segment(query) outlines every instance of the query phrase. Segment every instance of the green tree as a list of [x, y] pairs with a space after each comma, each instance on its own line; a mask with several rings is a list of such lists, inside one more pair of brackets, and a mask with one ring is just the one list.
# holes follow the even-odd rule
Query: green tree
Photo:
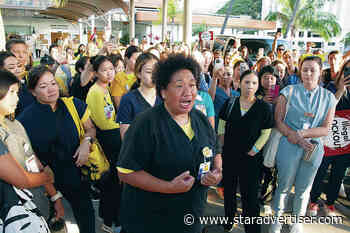
[[193, 24], [192, 27], [192, 36], [198, 35], [201, 32], [203, 32], [207, 30], [207, 25], [204, 23], [200, 24]]
[[348, 32], [344, 37], [342, 41], [344, 43], [345, 47], [350, 46], [350, 32]]
[[[252, 17], [254, 19], [260, 19], [261, 17], [262, 4], [262, 0], [235, 0], [231, 11], [230, 15], [248, 15]], [[226, 13], [231, 1], [228, 1], [224, 6], [217, 11], [218, 14], [226, 14]]]
[[[282, 31], [284, 34], [288, 33], [287, 28], [290, 23], [291, 36], [294, 37], [297, 30], [303, 29], [306, 30], [310, 30], [317, 33], [327, 41], [331, 38], [340, 35], [342, 29], [335, 15], [331, 13], [319, 10], [324, 6], [325, 2], [335, 0], [279, 0], [282, 7], [280, 11], [276, 12], [270, 12], [265, 20], [274, 21], [280, 20], [282, 24]], [[299, 4], [296, 4], [296, 1], [299, 1]], [[293, 13], [295, 13], [295, 17], [293, 17]]]
[[[182, 18], [183, 12], [181, 8], [180, 7], [180, 1], [178, 0], [168, 0], [167, 17], [167, 22], [169, 22], [169, 21], [174, 24], [175, 20], [176, 17]], [[163, 8], [160, 8], [159, 11], [159, 20], [153, 23], [157, 25], [162, 24], [162, 16]]]

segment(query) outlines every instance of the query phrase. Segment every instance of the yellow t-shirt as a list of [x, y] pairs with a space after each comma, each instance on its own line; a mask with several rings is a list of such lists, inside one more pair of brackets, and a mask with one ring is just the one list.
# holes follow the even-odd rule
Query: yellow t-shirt
[[124, 72], [120, 72], [118, 73], [117, 73], [114, 79], [111, 84], [111, 95], [114, 96], [122, 97], [124, 95], [128, 92], [136, 80], [136, 78], [135, 74], [128, 74], [128, 75]]
[[90, 89], [86, 98], [86, 102], [91, 113], [91, 118], [98, 128], [102, 130], [108, 130], [112, 129], [119, 128], [119, 124], [115, 122], [116, 118], [116, 112], [109, 92], [106, 92], [104, 88], [95, 83]]

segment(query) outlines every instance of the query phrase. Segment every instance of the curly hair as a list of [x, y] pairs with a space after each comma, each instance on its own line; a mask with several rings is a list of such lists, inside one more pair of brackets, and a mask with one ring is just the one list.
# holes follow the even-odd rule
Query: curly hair
[[159, 61], [155, 66], [154, 71], [152, 75], [152, 79], [156, 86], [157, 93], [161, 98], [161, 91], [167, 89], [168, 86], [172, 79], [173, 75], [177, 72], [181, 70], [189, 70], [195, 78], [196, 82], [197, 89], [199, 88], [200, 76], [200, 66], [193, 58], [189, 56], [185, 56], [182, 54], [171, 54], [167, 59]]

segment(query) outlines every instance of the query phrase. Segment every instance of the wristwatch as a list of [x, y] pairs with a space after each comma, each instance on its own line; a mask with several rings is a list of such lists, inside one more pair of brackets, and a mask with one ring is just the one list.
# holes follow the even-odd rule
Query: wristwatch
[[93, 141], [93, 138], [90, 136], [86, 136], [88, 137], [84, 137], [84, 140], [88, 140], [92, 145]]
[[57, 191], [57, 193], [49, 199], [51, 200], [49, 201], [54, 202], [58, 200], [58, 199], [63, 198], [63, 196], [61, 192], [59, 191]]

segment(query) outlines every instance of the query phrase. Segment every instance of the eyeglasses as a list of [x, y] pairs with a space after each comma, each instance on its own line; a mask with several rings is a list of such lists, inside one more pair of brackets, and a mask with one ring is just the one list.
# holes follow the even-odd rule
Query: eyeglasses
[[279, 48], [276, 50], [280, 51], [284, 51], [286, 49], [282, 48]]

